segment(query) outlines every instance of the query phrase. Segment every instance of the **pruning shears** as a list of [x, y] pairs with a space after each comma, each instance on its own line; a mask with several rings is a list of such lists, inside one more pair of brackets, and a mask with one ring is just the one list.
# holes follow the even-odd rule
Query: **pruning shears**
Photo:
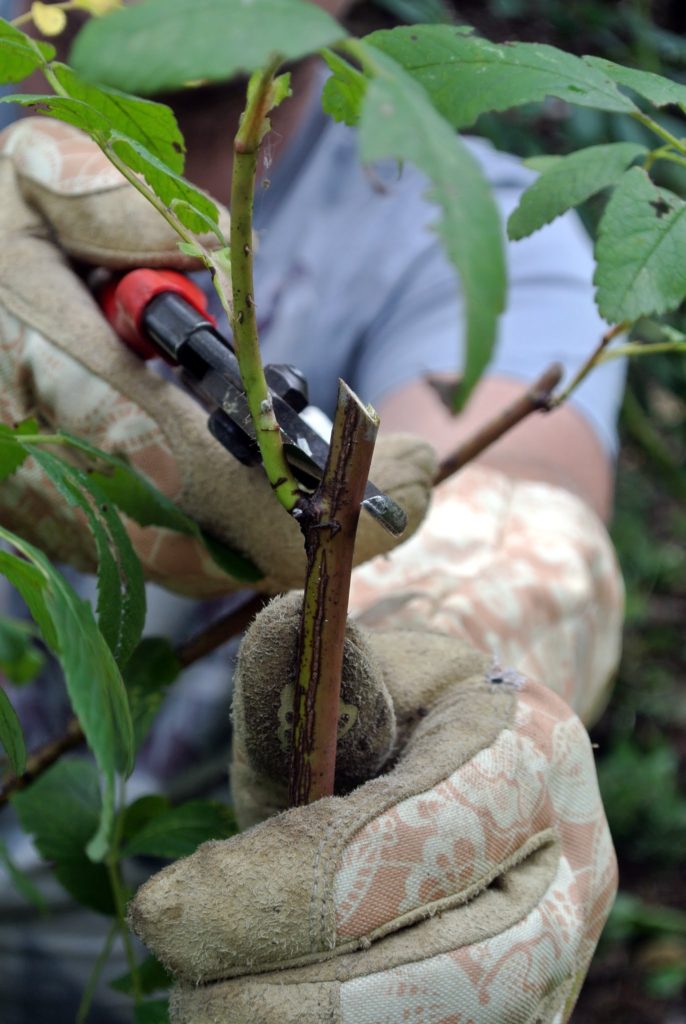
[[[102, 309], [118, 335], [139, 357], [146, 359], [162, 357], [166, 362], [183, 369], [185, 382], [197, 393], [210, 410], [208, 427], [213, 437], [237, 459], [248, 466], [261, 465], [261, 457], [236, 358], [231, 342], [218, 331], [207, 309], [207, 299], [201, 288], [182, 274], [169, 270], [136, 269], [98, 288], [97, 293]], [[308, 383], [299, 369], [287, 364], [267, 364], [265, 370], [275, 415], [281, 431], [285, 456], [296, 478], [306, 489], [314, 489], [322, 477], [330, 446], [300, 414], [308, 405]], [[406, 526], [406, 514], [394, 500], [377, 489], [370, 480], [361, 505], [395, 536], [401, 534]]]

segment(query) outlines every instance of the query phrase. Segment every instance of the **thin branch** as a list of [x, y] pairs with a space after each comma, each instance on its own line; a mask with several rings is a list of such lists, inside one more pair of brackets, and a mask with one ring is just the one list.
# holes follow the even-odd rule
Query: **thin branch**
[[613, 326], [602, 335], [596, 347], [564, 390], [557, 395], [551, 402], [551, 408], [561, 405], [582, 382], [594, 368], [602, 362], [605, 351], [609, 345], [614, 339], [628, 330], [631, 325], [628, 321], [624, 321]]
[[379, 423], [372, 409], [364, 407], [344, 382], [339, 381], [338, 397], [328, 460], [320, 487], [307, 505], [301, 505], [300, 525], [305, 535], [308, 564], [298, 648], [298, 673], [294, 696], [294, 726], [289, 798], [291, 806], [303, 805], [333, 793], [343, 651], [355, 535]]
[[[175, 653], [182, 667], [187, 667], [219, 647], [241, 632], [268, 600], [264, 595], [257, 595], [216, 621], [185, 643], [178, 646]], [[77, 718], [73, 717], [68, 723], [63, 735], [39, 748], [28, 758], [25, 772], [21, 776], [11, 775], [6, 778], [0, 793], [0, 808], [5, 805], [13, 794], [26, 788], [65, 754], [80, 747], [86, 739]]]
[[462, 467], [476, 458], [486, 449], [533, 412], [546, 411], [551, 407], [552, 394], [562, 378], [564, 368], [556, 362], [550, 366], [524, 393], [480, 428], [439, 464], [433, 484], [438, 485]]

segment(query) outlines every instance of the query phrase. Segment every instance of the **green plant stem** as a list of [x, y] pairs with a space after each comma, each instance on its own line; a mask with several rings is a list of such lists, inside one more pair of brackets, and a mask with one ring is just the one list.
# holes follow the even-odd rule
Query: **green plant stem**
[[114, 940], [120, 929], [119, 921], [115, 920], [107, 934], [104, 944], [96, 960], [84, 990], [74, 1024], [85, 1024], [101, 974], [108, 961]]
[[305, 535], [308, 565], [298, 646], [297, 676], [294, 694], [294, 723], [289, 798], [290, 806], [303, 805], [333, 793], [344, 641], [355, 535], [379, 423], [374, 411], [363, 406], [347, 385], [340, 381], [328, 460], [320, 486], [303, 511], [300, 522]]
[[648, 153], [642, 165], [646, 171], [650, 171], [654, 163], [658, 160], [663, 160], [675, 163], [682, 167], [686, 167], [686, 157], [673, 152], [671, 145], [666, 145]]
[[301, 497], [300, 488], [286, 461], [280, 431], [274, 411], [260, 356], [254, 297], [253, 268], [253, 235], [252, 218], [257, 157], [267, 121], [267, 115], [272, 107], [273, 77], [280, 63], [276, 60], [260, 73], [251, 92], [235, 139], [231, 191], [231, 268], [233, 305], [232, 324], [235, 349], [265, 471], [278, 500], [289, 512], [294, 509]]
[[117, 923], [120, 932], [131, 977], [132, 991], [135, 1005], [138, 1006], [142, 999], [142, 994], [139, 974], [131, 937], [126, 920], [126, 902], [123, 889], [120, 858], [120, 850], [124, 819], [123, 811], [126, 805], [126, 784], [123, 777], [120, 781], [119, 810], [115, 819], [112, 837], [106, 861], [107, 870], [114, 899]]
[[555, 408], [567, 400], [573, 392], [596, 366], [602, 362], [605, 351], [612, 340], [628, 330], [632, 324], [628, 322], [621, 322], [611, 328], [603, 334], [598, 344], [568, 385], [557, 395], [550, 400], [550, 409]]
[[633, 119], [647, 128], [680, 153], [686, 155], [686, 142], [679, 139], [648, 115], [642, 112], [630, 113], [630, 115]]
[[668, 342], [657, 342], [648, 344], [632, 342], [616, 346], [612, 350], [604, 352], [598, 361], [598, 365], [621, 357], [648, 356], [663, 353], [677, 353], [686, 354], [686, 342], [670, 341]]
[[132, 992], [136, 1006], [140, 1004], [142, 997], [140, 986], [140, 980], [134, 950], [126, 920], [126, 908], [121, 876], [120, 866], [111, 854], [106, 860], [106, 864], [115, 903], [117, 928], [121, 935], [127, 961], [131, 976]]

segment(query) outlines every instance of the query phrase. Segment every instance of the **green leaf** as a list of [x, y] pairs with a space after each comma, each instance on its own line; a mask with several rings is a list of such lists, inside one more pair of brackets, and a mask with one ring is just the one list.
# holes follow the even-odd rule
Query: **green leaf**
[[216, 563], [234, 578], [246, 582], [254, 582], [262, 578], [262, 573], [246, 558], [205, 535], [195, 522], [121, 459], [103, 452], [79, 438], [65, 432], [60, 432], [61, 436], [68, 438], [71, 445], [105, 465], [105, 469], [95, 471], [89, 474], [92, 481], [120, 510], [142, 526], [154, 525], [164, 527], [193, 536], [204, 543]]
[[89, 847], [90, 855], [95, 859], [104, 856], [112, 823], [115, 776], [117, 772], [130, 772], [133, 762], [133, 732], [126, 691], [116, 662], [96, 624], [90, 605], [79, 597], [40, 550], [0, 526], [0, 536], [21, 553], [23, 560], [0, 550], [0, 568], [26, 601], [46, 640], [60, 660], [71, 703], [106, 781], [100, 826]]
[[[138, 965], [136, 973], [138, 990], [141, 995], [148, 995], [159, 990], [169, 988], [173, 981], [172, 977], [156, 958], [150, 955]], [[127, 994], [133, 994], [134, 990], [133, 976], [128, 972], [109, 983], [114, 990]]]
[[511, 215], [508, 222], [508, 236], [514, 240], [524, 238], [603, 189], [613, 184], [621, 177], [628, 166], [639, 156], [648, 152], [644, 146], [627, 141], [585, 148], [559, 159], [547, 170], [543, 172], [537, 181], [525, 191], [516, 210]]
[[33, 41], [22, 32], [3, 19], [0, 20], [0, 83], [11, 83], [20, 81], [55, 56], [55, 48], [48, 43]]
[[119, 665], [123, 666], [138, 643], [145, 623], [146, 603], [142, 568], [116, 510], [109, 504], [94, 478], [37, 445], [27, 445], [33, 457], [69, 504], [81, 508], [86, 516], [96, 543], [98, 559], [98, 603], [97, 610], [99, 627]]
[[4, 748], [13, 771], [17, 776], [22, 775], [26, 767], [26, 748], [22, 728], [18, 717], [5, 691], [0, 686], [0, 745]]
[[181, 670], [181, 665], [173, 648], [166, 639], [159, 637], [149, 637], [143, 639], [132, 655], [126, 667], [125, 678], [132, 715], [135, 747], [138, 748], [146, 736], [170, 686], [178, 676]]
[[46, 899], [27, 873], [18, 868], [11, 858], [4, 842], [0, 842], [0, 863], [4, 865], [6, 871], [16, 891], [29, 903], [42, 913], [46, 913], [49, 909]]
[[105, 147], [107, 152], [112, 152], [119, 158], [133, 171], [142, 175], [158, 197], [169, 207], [176, 202], [175, 212], [181, 222], [191, 231], [202, 233], [208, 229], [208, 223], [217, 225], [219, 216], [217, 207], [207, 195], [201, 192], [184, 179], [173, 172], [149, 150], [144, 145], [117, 132], [112, 132]]
[[346, 34], [334, 19], [306, 0], [174, 0], [144, 0], [138, 4], [88, 22], [77, 38], [69, 62], [87, 78], [144, 95], [150, 95], [180, 88], [200, 80], [225, 81], [240, 73], [249, 73], [263, 66], [277, 53], [286, 61], [296, 60], [340, 40]]
[[[18, 590], [27, 606], [46, 644], [53, 650], [57, 649], [58, 643], [45, 597], [45, 577], [39, 570], [24, 559], [0, 549], [0, 573]], [[2, 535], [12, 543], [15, 538], [13, 534]]]
[[15, 437], [13, 431], [6, 425], [0, 423], [0, 482], [13, 474], [22, 464], [26, 458], [27, 454]]
[[326, 81], [322, 94], [322, 102], [323, 110], [336, 121], [345, 123], [351, 126], [355, 125], [359, 120], [367, 85], [366, 77], [332, 51], [328, 50], [322, 55], [333, 74]]
[[102, 811], [97, 769], [90, 760], [75, 759], [61, 761], [52, 766], [27, 789], [14, 795], [11, 799], [24, 830], [33, 836], [38, 850], [43, 858], [54, 863], [56, 877], [68, 892], [80, 903], [103, 914], [115, 915], [116, 909], [107, 870], [103, 864], [94, 864], [86, 854], [85, 849], [98, 824]]
[[532, 170], [541, 173], [547, 171], [557, 164], [563, 157], [559, 155], [538, 154], [522, 160], [523, 165]]
[[585, 63], [579, 58], [548, 45], [535, 43], [513, 43], [495, 44], [453, 26], [427, 25], [380, 31], [367, 37], [366, 42], [378, 48], [398, 62], [425, 88], [439, 112], [456, 127], [470, 126], [482, 113], [503, 110], [555, 96], [572, 104], [611, 112], [626, 113], [636, 112], [638, 108], [618, 90], [615, 83], [602, 71]]
[[110, 129], [137, 141], [176, 174], [183, 173], [185, 144], [173, 111], [167, 105], [131, 96], [126, 93], [100, 86], [96, 87], [83, 80], [70, 68], [62, 64], [55, 64], [53, 71], [59, 82], [72, 99], [83, 102], [104, 117]]
[[613, 192], [600, 223], [595, 252], [597, 264], [594, 281], [597, 286], [597, 300], [601, 315], [611, 322], [634, 321], [642, 316], [662, 313], [676, 308], [686, 296], [686, 203], [672, 192], [656, 187], [642, 168], [633, 168], [626, 172]]
[[584, 56], [583, 61], [593, 68], [598, 70], [619, 84], [629, 88], [658, 107], [673, 105], [677, 106], [686, 113], [686, 86], [661, 75], [650, 72], [624, 67], [606, 59], [592, 56]]
[[466, 303], [466, 356], [459, 397], [463, 403], [489, 361], [495, 339], [497, 318], [504, 307], [506, 284], [500, 217], [489, 188], [475, 159], [449, 125], [431, 106], [423, 89], [394, 62], [379, 52], [372, 59], [380, 73], [369, 82], [360, 125], [360, 140], [363, 159], [370, 160], [387, 157], [411, 161], [427, 175], [432, 185], [427, 197], [441, 206], [442, 214], [437, 230], [449, 256], [459, 272]]
[[39, 94], [12, 94], [1, 98], [3, 102], [12, 102], [36, 109], [42, 113], [75, 126], [93, 137], [102, 145], [116, 132], [141, 144], [175, 174], [183, 172], [185, 144], [172, 110], [163, 104], [137, 98], [118, 91], [92, 85], [82, 80], [66, 65], [54, 64], [53, 71], [59, 83], [69, 95]]
[[249, 560], [238, 554], [226, 545], [204, 531], [199, 531], [199, 536], [216, 564], [230, 576], [247, 583], [256, 582], [263, 578], [262, 572]]
[[134, 1024], [169, 1024], [169, 1007], [168, 1000], [155, 1000], [138, 1004], [134, 1009]]
[[0, 615], [0, 669], [11, 683], [24, 684], [34, 679], [44, 664], [45, 659], [42, 653], [35, 645], [36, 632], [34, 627], [23, 621]]
[[176, 859], [190, 854], [202, 843], [208, 840], [228, 838], [236, 833], [237, 829], [230, 809], [218, 803], [209, 801], [191, 801], [157, 815], [140, 829], [131, 839], [123, 852], [123, 856], [144, 855]]
[[129, 839], [156, 817], [172, 808], [168, 797], [156, 794], [151, 794], [139, 798], [125, 808], [121, 814], [121, 838], [125, 841]]

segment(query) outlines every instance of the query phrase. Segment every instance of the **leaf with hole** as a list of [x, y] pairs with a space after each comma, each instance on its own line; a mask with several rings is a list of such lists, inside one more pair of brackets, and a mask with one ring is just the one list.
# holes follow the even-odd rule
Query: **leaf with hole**
[[439, 112], [456, 127], [462, 128], [472, 124], [483, 113], [504, 110], [553, 97], [573, 104], [616, 113], [633, 113], [638, 109], [629, 98], [623, 95], [608, 75], [578, 58], [546, 44], [532, 43], [494, 43], [455, 27], [444, 25], [418, 25], [375, 32], [366, 38], [366, 42], [379, 49], [403, 66], [425, 89]]
[[686, 85], [675, 81], [665, 76], [642, 70], [624, 67], [609, 60], [592, 56], [584, 56], [583, 61], [593, 68], [606, 75], [618, 84], [625, 86], [644, 98], [657, 107], [673, 105], [677, 106], [686, 113]]
[[686, 247], [686, 203], [671, 191], [657, 187], [642, 168], [631, 168], [619, 181], [608, 203], [600, 223], [595, 251], [597, 265], [594, 280], [597, 287], [597, 301], [601, 313], [609, 322], [634, 321], [640, 317], [663, 313], [678, 307], [686, 296], [686, 261], [682, 258]]

